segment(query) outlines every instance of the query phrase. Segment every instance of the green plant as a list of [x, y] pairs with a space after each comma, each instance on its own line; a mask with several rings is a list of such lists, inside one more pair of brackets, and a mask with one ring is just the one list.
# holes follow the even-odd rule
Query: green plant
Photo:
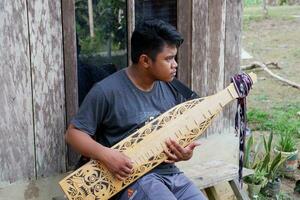
[[254, 151], [251, 155], [251, 150], [254, 143], [254, 139], [252, 135], [250, 137], [247, 142], [245, 153], [244, 162], [244, 167], [250, 168], [255, 170], [253, 175], [249, 176], [250, 177], [245, 180], [251, 183], [258, 182], [260, 179], [263, 183], [263, 178], [262, 180], [261, 176], [264, 175], [266, 179], [264, 180], [270, 180], [268, 181], [274, 182], [275, 180], [278, 176], [278, 170], [279, 168], [283, 163], [286, 159], [287, 158], [282, 157], [281, 153], [278, 154], [274, 156], [272, 154], [272, 148], [273, 134], [272, 131], [267, 140], [266, 139], [264, 135], [262, 138], [264, 146], [264, 151], [262, 152], [261, 159], [259, 155], [258, 157], [259, 151], [260, 142], [256, 144], [255, 149], [254, 147]]
[[296, 151], [297, 147], [296, 146], [295, 138], [293, 137], [291, 133], [283, 133], [280, 135], [280, 139], [277, 146], [276, 145], [277, 150], [284, 152], [292, 152]]
[[281, 153], [275, 155], [275, 157], [271, 155], [272, 149], [273, 133], [272, 131], [268, 138], [268, 142], [264, 136], [263, 135], [263, 139], [264, 145], [265, 155], [261, 165], [257, 167], [261, 170], [263, 170], [263, 168], [266, 172], [266, 177], [270, 182], [274, 183], [277, 178], [278, 178], [279, 174], [278, 175], [279, 170], [279, 167], [283, 164], [286, 159], [286, 158], [283, 157]]
[[[247, 141], [246, 146], [244, 158], [244, 167], [252, 169], [254, 169], [254, 173], [244, 178], [245, 183], [257, 185], [265, 185], [267, 180], [265, 176], [266, 176], [266, 171], [267, 170], [257, 167], [261, 165], [261, 160], [258, 155], [261, 144], [260, 142], [255, 143], [253, 135], [251, 135]], [[252, 148], [254, 144], [255, 144], [254, 150], [253, 148]]]
[[244, 178], [244, 182], [249, 184], [260, 185], [264, 186], [265, 185], [267, 181], [266, 176], [266, 171], [261, 171], [257, 169], [255, 169], [253, 174], [248, 176]]

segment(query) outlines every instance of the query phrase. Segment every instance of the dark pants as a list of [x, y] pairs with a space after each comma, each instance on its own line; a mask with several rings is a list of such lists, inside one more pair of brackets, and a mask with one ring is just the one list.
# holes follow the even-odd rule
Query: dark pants
[[155, 173], [149, 173], [141, 178], [124, 190], [120, 197], [120, 200], [205, 200], [207, 199], [197, 187], [182, 173], [166, 175], [159, 175]]

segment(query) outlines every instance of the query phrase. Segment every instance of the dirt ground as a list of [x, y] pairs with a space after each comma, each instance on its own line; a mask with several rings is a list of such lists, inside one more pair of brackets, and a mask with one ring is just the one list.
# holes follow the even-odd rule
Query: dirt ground
[[[277, 62], [282, 69], [271, 69], [274, 73], [299, 84], [300, 84], [300, 7], [298, 7], [299, 13], [287, 19], [274, 19], [272, 18], [260, 20], [251, 20], [247, 23], [244, 23], [243, 31], [242, 44], [243, 48], [250, 54], [253, 56], [253, 59], [242, 61], [242, 65], [250, 64], [254, 61], [265, 62]], [[275, 106], [284, 106], [290, 104], [300, 104], [300, 90], [296, 89], [281, 82], [273, 78], [265, 72], [261, 70], [255, 70], [258, 76], [258, 82], [253, 89], [248, 99], [248, 108], [258, 108], [268, 112]], [[300, 195], [294, 194], [295, 180], [292, 180], [283, 178], [282, 183], [282, 192], [286, 195], [283, 199], [300, 199]], [[300, 170], [298, 170], [294, 179], [300, 180]], [[289, 15], [289, 13], [285, 13], [285, 15]], [[260, 134], [259, 132], [255, 134]]]
[[[249, 24], [248, 30], [244, 31], [242, 42], [243, 48], [253, 56], [253, 59], [241, 61], [243, 65], [252, 63], [253, 61], [268, 62], [277, 62], [282, 69], [271, 69], [274, 73], [292, 81], [300, 84], [300, 16], [291, 20], [283, 20], [277, 21], [270, 19], [259, 22], [254, 22]], [[255, 85], [249, 98], [249, 106], [252, 107], [260, 108], [266, 111], [275, 105], [283, 105], [291, 103], [300, 103], [300, 92], [299, 90], [282, 83], [274, 79], [264, 71], [260, 70], [255, 70], [258, 76], [258, 84]]]

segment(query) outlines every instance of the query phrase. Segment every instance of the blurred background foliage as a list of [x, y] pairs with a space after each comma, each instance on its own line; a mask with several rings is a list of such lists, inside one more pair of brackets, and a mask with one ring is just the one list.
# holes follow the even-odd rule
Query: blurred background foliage
[[123, 50], [126, 48], [127, 40], [126, 15], [126, 0], [96, 0], [92, 1], [93, 18], [94, 26], [94, 37], [91, 36], [90, 31], [89, 25], [88, 4], [88, 0], [75, 0], [76, 14], [76, 28], [78, 40], [81, 48], [81, 54], [87, 54], [87, 55], [104, 52], [111, 56], [111, 51]]

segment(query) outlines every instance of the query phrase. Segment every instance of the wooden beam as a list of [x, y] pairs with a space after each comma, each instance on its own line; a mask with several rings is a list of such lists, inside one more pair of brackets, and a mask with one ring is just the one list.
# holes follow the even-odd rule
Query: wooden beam
[[[227, 0], [226, 5], [226, 16], [225, 46], [224, 69], [224, 85], [230, 84], [232, 76], [240, 71], [240, 59], [241, 51], [242, 19], [243, 1], [231, 0]], [[234, 123], [236, 108], [236, 104], [230, 104], [224, 111], [224, 124], [226, 128], [228, 128], [232, 133], [234, 128]]]
[[[78, 89], [77, 66], [77, 48], [76, 39], [75, 4], [75, 0], [63, 0], [62, 3], [62, 11], [63, 33], [63, 45], [64, 65], [65, 87], [66, 109], [66, 121], [68, 125], [73, 116], [77, 113], [78, 107]], [[67, 164], [67, 168], [70, 169], [75, 166], [78, 160], [79, 155], [75, 152], [68, 146]]]
[[[224, 72], [225, 68], [224, 66], [225, 34], [225, 30], [226, 8], [226, 0], [209, 0], [208, 3], [208, 38], [207, 56], [208, 60], [207, 62], [208, 66], [207, 71], [208, 71], [207, 78], [208, 95], [211, 95], [223, 89], [224, 87]], [[224, 132], [224, 127], [223, 112], [221, 112], [219, 116], [215, 121], [215, 122], [210, 128], [210, 133], [220, 133]]]
[[182, 35], [184, 39], [184, 43], [181, 46], [178, 51], [178, 71], [177, 76], [179, 80], [180, 80], [184, 83], [189, 86], [191, 86], [191, 72], [192, 56], [191, 58], [192, 52], [191, 46], [192, 42], [192, 34], [191, 36], [192, 28], [192, 0], [178, 0], [177, 3], [177, 28], [178, 30]]
[[133, 64], [132, 63], [131, 58], [131, 37], [135, 27], [135, 0], [127, 0], [127, 33], [128, 37], [127, 44], [128, 44], [127, 46], [128, 64], [129, 65]]
[[191, 44], [192, 48], [192, 57], [191, 72], [192, 76], [191, 81], [191, 86], [193, 90], [201, 96], [207, 96], [208, 92], [208, 82], [207, 78], [208, 74], [208, 65], [207, 67], [208, 61], [207, 54], [209, 38], [208, 35], [208, 11], [209, 13], [208, 6], [208, 0], [202, 1], [193, 1], [192, 10], [192, 40]]
[[250, 199], [246, 193], [242, 188], [241, 189], [238, 182], [235, 178], [234, 180], [229, 181], [229, 183], [231, 187], [232, 188], [235, 195], [238, 200], [250, 200]]
[[218, 194], [217, 193], [217, 192], [214, 186], [212, 186], [207, 188], [206, 187], [205, 191], [209, 200], [221, 200]]

